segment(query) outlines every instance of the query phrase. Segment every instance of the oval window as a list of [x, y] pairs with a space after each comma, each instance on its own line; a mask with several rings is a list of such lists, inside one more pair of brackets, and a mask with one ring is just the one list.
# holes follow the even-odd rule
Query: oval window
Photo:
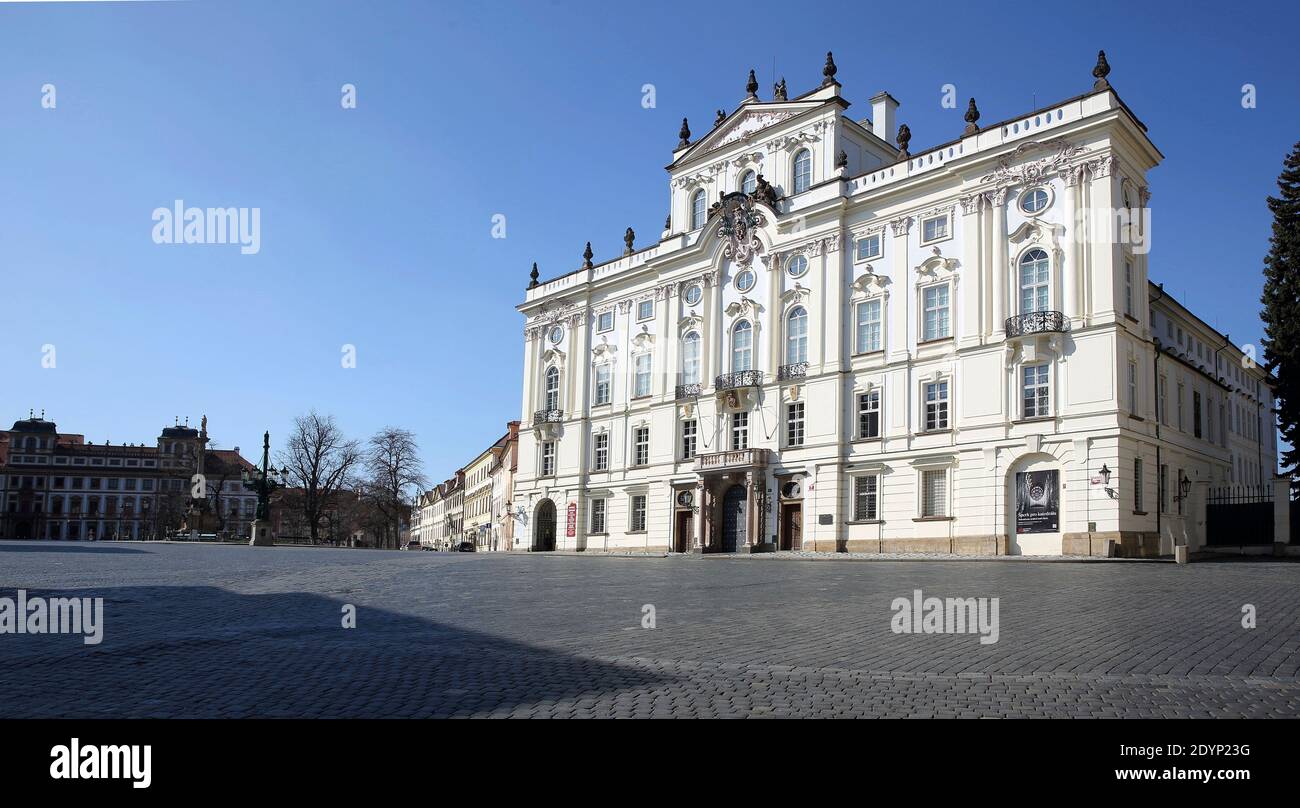
[[744, 270], [736, 277], [735, 284], [737, 289], [743, 293], [748, 291], [753, 288], [755, 281], [754, 273], [750, 270]]
[[1047, 191], [1043, 188], [1034, 188], [1022, 194], [1020, 204], [1021, 209], [1027, 213], [1036, 213], [1040, 212], [1046, 208], [1050, 201], [1050, 197]]
[[806, 273], [808, 268], [808, 263], [806, 259], [803, 255], [796, 255], [791, 258], [787, 264], [787, 272], [789, 276], [795, 278], [800, 277]]

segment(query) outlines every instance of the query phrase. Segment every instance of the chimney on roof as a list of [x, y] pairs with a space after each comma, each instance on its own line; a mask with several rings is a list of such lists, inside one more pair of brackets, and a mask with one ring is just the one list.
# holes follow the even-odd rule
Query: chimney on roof
[[888, 144], [896, 129], [897, 110], [900, 103], [886, 91], [882, 91], [871, 99], [872, 109], [872, 132]]

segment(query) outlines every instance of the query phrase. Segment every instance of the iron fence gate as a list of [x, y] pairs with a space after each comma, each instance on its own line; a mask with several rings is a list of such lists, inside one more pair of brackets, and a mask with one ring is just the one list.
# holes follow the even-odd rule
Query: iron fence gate
[[1274, 513], [1273, 490], [1271, 486], [1234, 486], [1209, 490], [1207, 501], [1206, 524], [1207, 546], [1270, 545], [1274, 540]]

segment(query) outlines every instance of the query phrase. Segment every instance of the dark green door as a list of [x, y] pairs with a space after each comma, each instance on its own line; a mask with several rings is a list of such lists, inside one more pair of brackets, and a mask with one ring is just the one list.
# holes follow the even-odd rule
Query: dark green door
[[723, 502], [723, 520], [722, 551], [727, 552], [734, 552], [745, 543], [747, 491], [744, 485], [734, 485], [725, 494]]

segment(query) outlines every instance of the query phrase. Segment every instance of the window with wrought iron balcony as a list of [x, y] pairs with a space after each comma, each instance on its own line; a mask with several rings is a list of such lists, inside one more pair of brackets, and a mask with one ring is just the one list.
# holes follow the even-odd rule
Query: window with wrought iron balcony
[[1052, 278], [1052, 271], [1047, 253], [1040, 249], [1031, 249], [1020, 258], [1018, 271], [1019, 285], [1019, 306], [1020, 314], [1007, 318], [1004, 325], [1005, 334], [1009, 338], [1045, 333], [1057, 333], [1066, 331], [1066, 319], [1062, 312], [1050, 310]]
[[806, 378], [809, 365], [807, 361], [783, 364], [778, 368], [777, 377], [778, 381], [781, 381]]
[[552, 423], [561, 423], [563, 420], [563, 410], [557, 409], [546, 409], [534, 412], [533, 425], [538, 425]]
[[697, 398], [701, 395], [703, 389], [701, 384], [697, 382], [685, 383], [676, 385], [675, 390], [675, 399], [678, 400]]
[[761, 386], [763, 381], [763, 375], [761, 371], [751, 369], [738, 371], [719, 375], [715, 378], [715, 389], [719, 391]]
[[1062, 312], [1056, 311], [1035, 311], [1029, 313], [1012, 316], [1005, 321], [1005, 334], [1009, 338], [1044, 333], [1058, 333], [1066, 331], [1065, 318]]

